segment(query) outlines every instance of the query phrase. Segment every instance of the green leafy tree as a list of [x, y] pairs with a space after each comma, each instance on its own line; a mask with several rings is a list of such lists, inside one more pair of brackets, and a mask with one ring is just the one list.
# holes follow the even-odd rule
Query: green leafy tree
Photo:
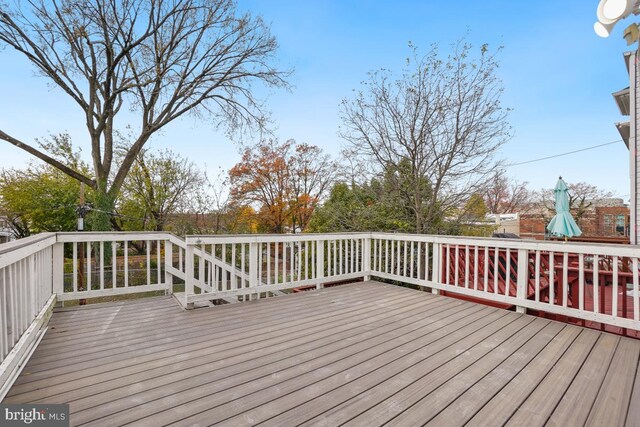
[[338, 183], [333, 186], [327, 200], [315, 210], [309, 225], [309, 232], [344, 232], [367, 231], [400, 231], [407, 232], [412, 230], [413, 224], [410, 217], [407, 217], [406, 213], [394, 206], [393, 201], [384, 197], [385, 191], [384, 185], [375, 179], [368, 184], [360, 185], [353, 183], [349, 185], [345, 183]]
[[479, 193], [473, 193], [465, 204], [462, 210], [458, 213], [458, 217], [456, 221], [452, 223], [452, 230], [455, 234], [471, 236], [491, 236], [496, 226], [486, 223], [486, 217], [488, 210], [483, 195]]
[[[74, 231], [77, 225], [77, 212], [81, 183], [53, 166], [31, 162], [26, 169], [5, 169], [0, 172], [0, 215], [5, 216], [16, 238], [22, 238], [38, 232], [55, 231]], [[50, 152], [62, 163], [79, 172], [89, 174], [88, 166], [81, 161], [80, 152], [74, 152], [68, 134], [51, 135], [47, 140], [38, 141], [39, 145]], [[86, 199], [89, 203], [93, 198], [93, 191], [86, 189]], [[86, 228], [90, 229], [92, 225], [92, 214], [87, 217]]]
[[395, 215], [404, 218], [404, 222], [411, 225], [407, 231], [415, 232], [420, 227], [429, 221], [432, 231], [442, 227], [443, 215], [435, 206], [432, 208], [441, 213], [431, 218], [427, 217], [424, 206], [430, 203], [433, 196], [430, 182], [424, 177], [415, 177], [410, 162], [406, 159], [402, 159], [396, 164], [388, 164], [385, 168], [382, 183], [384, 190], [380, 195], [381, 201], [395, 211]]

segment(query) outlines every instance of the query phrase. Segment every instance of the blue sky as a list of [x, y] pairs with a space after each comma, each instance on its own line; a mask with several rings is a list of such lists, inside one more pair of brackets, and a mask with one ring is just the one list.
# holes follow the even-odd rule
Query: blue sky
[[[280, 44], [279, 62], [282, 66], [294, 68], [291, 91], [270, 92], [267, 102], [277, 127], [275, 133], [282, 140], [291, 138], [317, 145], [337, 157], [342, 143], [338, 136], [340, 101], [358, 87], [368, 71], [380, 68], [400, 70], [409, 52], [406, 44], [410, 41], [425, 53], [432, 43], [439, 43], [443, 53], [452, 42], [469, 33], [469, 40], [477, 45], [505, 46], [499, 57], [501, 65], [499, 72], [505, 88], [502, 104], [513, 109], [509, 119], [515, 134], [499, 154], [510, 164], [579, 149], [620, 139], [613, 122], [623, 121], [610, 94], [629, 85], [622, 53], [629, 49], [622, 38], [622, 30], [633, 18], [619, 24], [608, 39], [600, 39], [593, 31], [597, 0], [486, 1], [351, 1], [323, 0], [294, 1], [239, 0], [240, 9], [263, 15]], [[44, 78], [34, 77], [31, 66], [12, 51], [0, 51], [0, 129], [26, 141], [67, 130], [79, 145], [87, 147], [81, 112], [63, 93], [48, 86]], [[513, 180], [529, 182], [532, 189], [553, 186], [559, 174], [569, 182], [587, 182], [629, 199], [628, 149], [620, 143], [556, 159], [508, 168]], [[219, 168], [228, 169], [239, 160], [238, 147], [210, 124], [185, 117], [152, 139], [151, 148], [169, 147], [213, 173]], [[30, 157], [8, 143], [0, 142], [0, 167], [23, 166]]]

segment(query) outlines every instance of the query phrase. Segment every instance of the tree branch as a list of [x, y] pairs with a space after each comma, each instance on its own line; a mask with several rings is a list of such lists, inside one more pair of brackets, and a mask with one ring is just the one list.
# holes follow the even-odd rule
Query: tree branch
[[96, 181], [91, 179], [68, 167], [62, 163], [42, 152], [34, 148], [27, 144], [22, 142], [0, 130], [0, 139], [4, 140], [25, 151], [35, 156], [45, 162], [55, 167], [64, 173], [76, 179], [77, 180], [86, 184], [92, 188], [96, 188]]

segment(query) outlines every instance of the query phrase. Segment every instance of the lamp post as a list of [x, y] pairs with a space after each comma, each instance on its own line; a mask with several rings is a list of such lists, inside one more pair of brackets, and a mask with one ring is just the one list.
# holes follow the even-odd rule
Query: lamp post
[[[640, 147], [638, 135], [640, 131], [640, 97], [638, 91], [640, 91], [640, 70], [638, 66], [638, 48], [633, 51], [625, 53], [625, 58], [629, 75], [629, 88], [616, 92], [614, 96], [622, 114], [629, 116], [629, 122], [616, 124], [629, 149], [630, 193], [630, 243], [636, 245], [640, 240], [640, 226], [638, 218], [638, 211], [640, 207], [638, 203], [638, 193], [640, 173], [640, 163], [637, 157]], [[596, 13], [598, 21], [594, 25], [594, 30], [599, 37], [608, 37], [616, 24], [630, 16], [640, 14], [640, 0], [600, 0]], [[639, 33], [637, 24], [633, 23], [623, 30], [623, 36], [629, 45], [635, 44], [638, 40]]]

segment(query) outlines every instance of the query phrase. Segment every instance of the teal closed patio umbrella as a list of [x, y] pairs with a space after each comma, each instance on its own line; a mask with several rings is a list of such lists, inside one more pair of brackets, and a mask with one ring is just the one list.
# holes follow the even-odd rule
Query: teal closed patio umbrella
[[582, 233], [571, 214], [569, 208], [569, 202], [568, 187], [560, 176], [554, 191], [555, 195], [555, 205], [556, 215], [551, 220], [547, 227], [547, 229], [551, 234], [568, 237], [580, 236]]

